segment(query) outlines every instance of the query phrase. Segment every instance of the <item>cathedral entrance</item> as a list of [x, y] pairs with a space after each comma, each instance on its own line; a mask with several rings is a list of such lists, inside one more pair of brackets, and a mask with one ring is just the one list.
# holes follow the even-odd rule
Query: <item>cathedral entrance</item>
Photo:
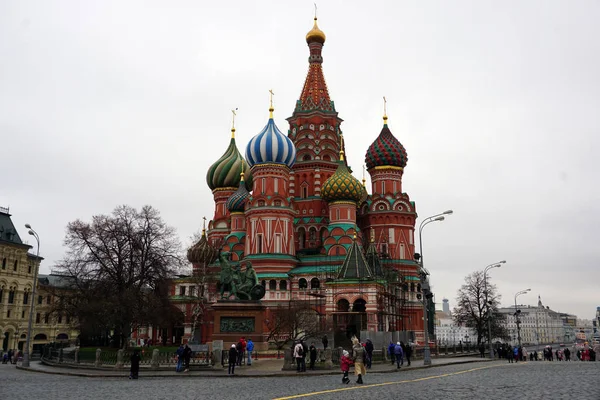
[[360, 334], [361, 330], [367, 330], [367, 325], [366, 302], [364, 299], [357, 299], [353, 304], [351, 309], [349, 302], [345, 299], [340, 299], [337, 304], [337, 312], [335, 312], [333, 316], [334, 328], [334, 347], [341, 347], [348, 349], [352, 347], [351, 339], [354, 336], [361, 340]]

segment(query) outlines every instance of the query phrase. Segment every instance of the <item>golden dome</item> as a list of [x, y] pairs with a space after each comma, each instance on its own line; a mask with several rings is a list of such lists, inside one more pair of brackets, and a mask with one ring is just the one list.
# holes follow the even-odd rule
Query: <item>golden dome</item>
[[326, 37], [326, 36], [323, 31], [320, 30], [317, 24], [317, 17], [315, 17], [314, 20], [314, 25], [312, 29], [307, 33], [306, 38], [307, 43], [316, 42], [320, 42], [318, 43], [324, 44]]

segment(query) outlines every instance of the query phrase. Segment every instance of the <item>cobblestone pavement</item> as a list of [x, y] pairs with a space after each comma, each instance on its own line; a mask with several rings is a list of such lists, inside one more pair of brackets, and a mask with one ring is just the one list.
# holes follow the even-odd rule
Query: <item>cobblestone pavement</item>
[[496, 361], [495, 362], [454, 365], [418, 370], [401, 370], [396, 373], [381, 373], [367, 374], [364, 386], [357, 385], [354, 380], [348, 385], [340, 384], [341, 376], [296, 375], [285, 377], [246, 378], [212, 377], [203, 379], [141, 378], [135, 381], [119, 378], [88, 378], [43, 374], [19, 370], [10, 365], [0, 365], [0, 386], [3, 393], [10, 393], [10, 399], [158, 399], [172, 398], [193, 399], [263, 399], [286, 398], [325, 399], [420, 399], [499, 399], [514, 398], [531, 400], [540, 399], [557, 399], [600, 400], [600, 363], [567, 362], [533, 362], [513, 364]]

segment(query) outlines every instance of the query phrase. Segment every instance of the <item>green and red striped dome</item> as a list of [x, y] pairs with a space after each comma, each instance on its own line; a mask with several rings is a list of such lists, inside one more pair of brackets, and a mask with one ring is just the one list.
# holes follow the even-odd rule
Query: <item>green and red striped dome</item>
[[392, 166], [404, 168], [406, 166], [408, 159], [407, 153], [404, 147], [399, 141], [391, 132], [386, 123], [384, 125], [379, 135], [376, 139], [370, 146], [367, 151], [365, 157], [365, 162], [368, 170], [380, 166]]

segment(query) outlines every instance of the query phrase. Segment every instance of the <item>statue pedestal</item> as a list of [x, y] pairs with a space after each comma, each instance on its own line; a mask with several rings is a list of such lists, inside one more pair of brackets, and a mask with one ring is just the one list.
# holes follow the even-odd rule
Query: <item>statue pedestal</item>
[[214, 329], [212, 337], [213, 340], [223, 340], [223, 350], [228, 350], [232, 344], [237, 344], [240, 338], [252, 339], [255, 345], [255, 351], [263, 351], [268, 349], [268, 343], [264, 341], [268, 335], [268, 330], [266, 330], [264, 320], [265, 320], [266, 306], [262, 305], [260, 301], [246, 300], [220, 300], [212, 306], [214, 318]]

